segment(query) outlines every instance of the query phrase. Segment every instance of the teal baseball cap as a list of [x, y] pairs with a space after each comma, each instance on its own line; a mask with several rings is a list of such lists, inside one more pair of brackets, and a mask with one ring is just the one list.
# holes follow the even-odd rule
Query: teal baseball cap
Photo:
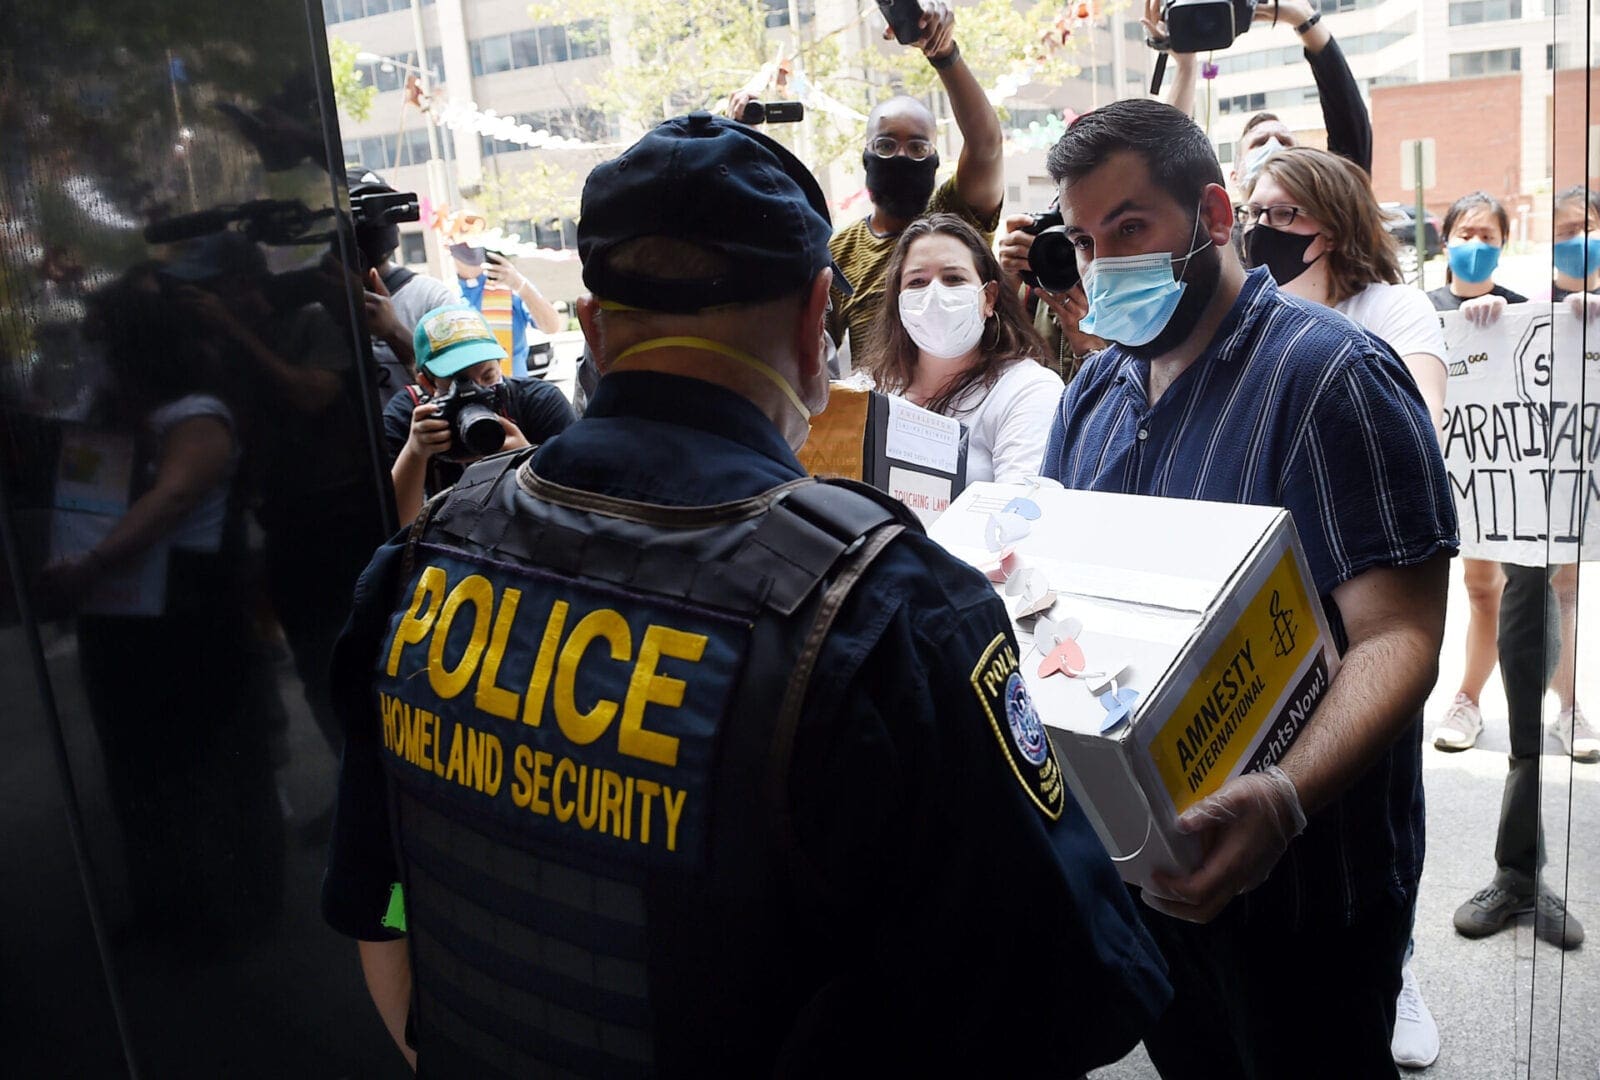
[[489, 360], [501, 361], [507, 358], [507, 354], [478, 310], [465, 302], [433, 308], [421, 317], [414, 332], [414, 351], [417, 366], [434, 378], [448, 378], [476, 364]]

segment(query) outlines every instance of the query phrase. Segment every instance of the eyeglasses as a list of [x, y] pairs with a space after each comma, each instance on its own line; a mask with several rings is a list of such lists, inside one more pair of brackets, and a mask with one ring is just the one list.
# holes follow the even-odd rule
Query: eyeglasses
[[1288, 228], [1303, 211], [1300, 207], [1289, 205], [1278, 205], [1263, 207], [1246, 204], [1235, 209], [1236, 222], [1244, 226], [1253, 226], [1259, 222], [1275, 229]]
[[880, 158], [887, 159], [895, 157], [903, 148], [906, 156], [915, 161], [925, 161], [936, 152], [935, 146], [928, 140], [917, 138], [908, 140], [903, 144], [892, 136], [885, 135], [874, 138], [866, 148], [874, 155]]

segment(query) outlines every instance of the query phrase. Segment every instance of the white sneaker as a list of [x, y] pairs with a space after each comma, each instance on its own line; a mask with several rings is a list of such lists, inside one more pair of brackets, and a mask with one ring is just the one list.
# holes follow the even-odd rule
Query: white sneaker
[[1565, 751], [1577, 762], [1590, 763], [1600, 761], [1600, 737], [1587, 721], [1579, 705], [1574, 703], [1573, 709], [1560, 712], [1554, 727], [1554, 734]]
[[1463, 693], [1459, 691], [1434, 734], [1433, 745], [1441, 751], [1461, 751], [1472, 747], [1483, 727], [1483, 719], [1479, 706]]
[[1408, 964], [1403, 968], [1401, 989], [1396, 1002], [1396, 1021], [1391, 1043], [1391, 1053], [1396, 1065], [1408, 1068], [1425, 1068], [1433, 1064], [1440, 1052], [1440, 1036], [1433, 1017], [1422, 997], [1416, 980]]

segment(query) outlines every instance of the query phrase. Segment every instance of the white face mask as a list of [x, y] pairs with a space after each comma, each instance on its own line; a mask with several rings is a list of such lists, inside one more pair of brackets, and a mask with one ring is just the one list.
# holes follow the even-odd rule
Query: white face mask
[[984, 333], [985, 319], [982, 309], [983, 286], [972, 284], [950, 286], [934, 282], [925, 287], [903, 290], [899, 295], [899, 314], [906, 331], [921, 350], [931, 356], [943, 359], [953, 359], [964, 355], [976, 345]]
[[1269, 159], [1287, 147], [1274, 135], [1246, 155], [1240, 175], [1240, 181], [1248, 185], [1259, 173]]

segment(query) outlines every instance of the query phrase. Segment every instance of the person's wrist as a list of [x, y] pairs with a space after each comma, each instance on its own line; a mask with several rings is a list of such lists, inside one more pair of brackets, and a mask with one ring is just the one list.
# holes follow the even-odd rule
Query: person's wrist
[[1318, 12], [1310, 12], [1308, 16], [1294, 26], [1295, 33], [1302, 36], [1321, 21], [1321, 14], [1319, 10]]
[[961, 56], [958, 44], [953, 40], [949, 49], [945, 52], [937, 56], [931, 55], [927, 57], [929, 63], [936, 70], [946, 70], [955, 64]]

